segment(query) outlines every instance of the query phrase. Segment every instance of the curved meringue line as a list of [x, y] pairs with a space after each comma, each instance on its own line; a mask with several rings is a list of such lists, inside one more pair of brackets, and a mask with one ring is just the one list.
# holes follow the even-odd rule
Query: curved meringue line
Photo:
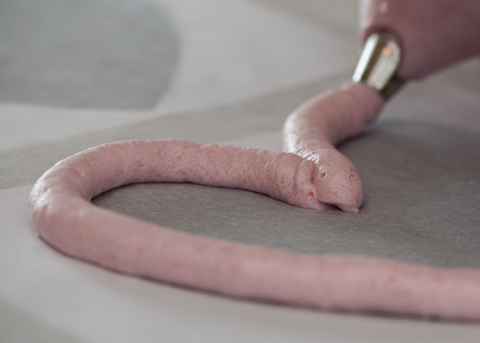
[[[90, 202], [91, 198], [109, 189], [133, 182], [196, 182], [215, 186], [244, 188], [269, 194], [285, 200], [292, 199], [297, 202], [297, 187], [309, 194], [311, 180], [300, 169], [311, 169], [300, 157], [290, 154], [222, 146], [203, 146], [181, 141], [128, 141], [96, 147], [77, 154], [59, 162], [39, 179], [32, 190], [29, 205], [35, 228], [44, 240], [68, 255], [121, 272], [237, 297], [268, 300], [316, 308], [355, 311], [377, 311], [456, 319], [480, 320], [480, 272], [473, 269], [453, 269], [424, 266], [382, 259], [348, 256], [304, 255], [268, 248], [225, 241], [188, 234], [145, 222], [97, 207]], [[284, 170], [281, 166], [285, 161], [294, 168]], [[287, 191], [280, 190], [285, 184]]]

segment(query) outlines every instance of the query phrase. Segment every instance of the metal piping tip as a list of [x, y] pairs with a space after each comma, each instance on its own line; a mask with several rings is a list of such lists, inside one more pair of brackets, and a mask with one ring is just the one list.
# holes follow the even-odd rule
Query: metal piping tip
[[352, 78], [353, 82], [362, 82], [378, 91], [386, 100], [392, 96], [405, 82], [397, 75], [397, 71], [400, 65], [402, 56], [402, 51], [400, 42], [396, 35], [387, 30], [381, 30], [370, 35], [366, 41], [361, 55]]

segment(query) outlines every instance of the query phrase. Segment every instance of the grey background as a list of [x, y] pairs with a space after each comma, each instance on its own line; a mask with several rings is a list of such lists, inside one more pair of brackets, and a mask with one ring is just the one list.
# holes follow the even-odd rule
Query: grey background
[[179, 45], [172, 19], [160, 3], [147, 0], [84, 0], [80, 1], [52, 0], [1, 0], [0, 5], [0, 101], [87, 108], [150, 109], [157, 104], [174, 74], [179, 56]]

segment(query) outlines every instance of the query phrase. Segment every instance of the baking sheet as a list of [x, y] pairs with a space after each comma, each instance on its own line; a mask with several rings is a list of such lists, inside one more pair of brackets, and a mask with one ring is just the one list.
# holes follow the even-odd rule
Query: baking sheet
[[480, 134], [432, 125], [389, 120], [375, 125], [360, 137], [342, 145], [341, 149], [360, 169], [364, 176], [367, 196], [359, 214], [346, 213], [336, 210], [325, 213], [297, 208], [263, 196], [249, 192], [185, 184], [142, 184], [125, 186], [103, 194], [93, 200], [97, 205], [162, 225], [184, 230], [191, 233], [291, 250], [309, 254], [346, 254], [392, 258], [410, 262], [448, 267], [480, 267], [480, 180]]

